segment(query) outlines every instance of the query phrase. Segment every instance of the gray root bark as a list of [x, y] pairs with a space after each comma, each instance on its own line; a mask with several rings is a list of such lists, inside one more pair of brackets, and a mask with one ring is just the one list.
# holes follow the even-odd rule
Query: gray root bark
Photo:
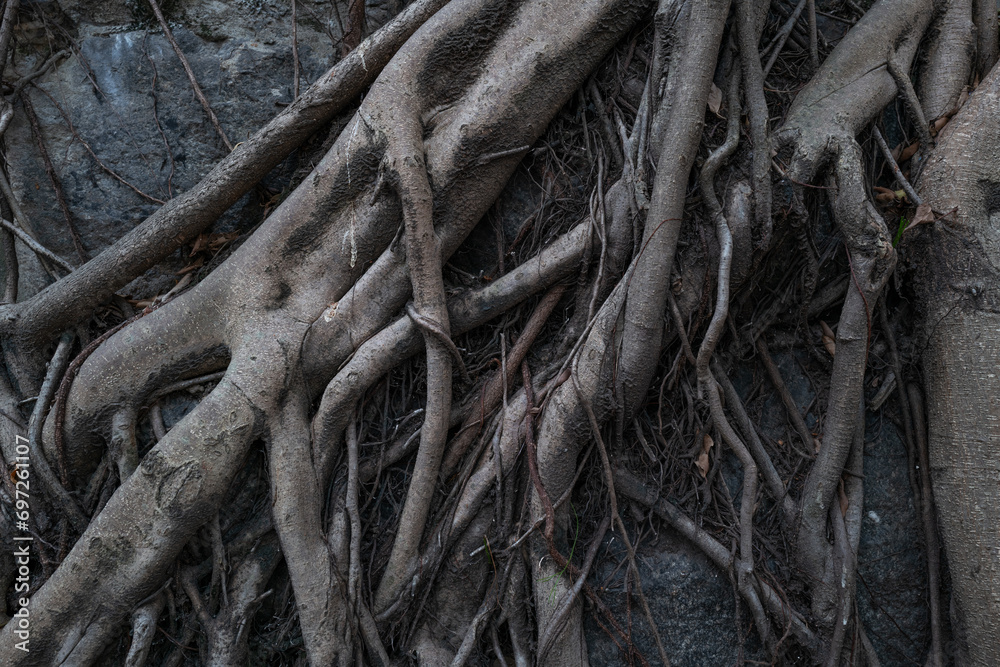
[[[488, 0], [452, 1], [418, 32], [381, 75], [356, 116], [321, 163], [237, 252], [198, 286], [109, 339], [84, 364], [70, 391], [64, 433], [70, 467], [83, 479], [113, 432], [113, 417], [104, 406], [114, 405], [117, 415], [142, 406], [159, 386], [225, 366], [227, 373], [220, 385], [155, 447], [78, 542], [64, 568], [35, 595], [42, 610], [32, 624], [43, 638], [28, 663], [60, 655], [86, 661], [98, 655], [132, 605], [155, 589], [192, 532], [213, 515], [254, 437], [264, 436], [270, 448], [275, 523], [294, 586], [307, 649], [312, 659], [323, 665], [347, 651], [343, 633], [327, 633], [344, 611], [340, 592], [333, 582], [321, 518], [322, 499], [312, 458], [305, 408], [357, 345], [385, 326], [403, 305], [410, 291], [407, 269], [420, 249], [408, 237], [405, 257], [389, 245], [399, 220], [408, 218], [406, 197], [382, 188], [380, 164], [411, 158], [387, 133], [394, 118], [406, 115], [420, 125], [426, 162], [414, 163], [433, 184], [435, 231], [429, 231], [430, 202], [424, 206], [424, 232], [437, 236], [422, 262], [448, 258], [490, 205], [527, 146], [535, 141], [559, 107], [645, 8], [645, 3], [596, 0], [572, 8], [532, 1], [516, 7]], [[419, 561], [417, 529], [388, 585], [395, 592]], [[398, 99], [392, 80], [416, 87], [409, 99]], [[478, 44], [448, 42], [450, 34], [477, 34]], [[539, 29], [558, 21], [566, 29], [556, 34]], [[212, 461], [207, 470], [189, 468], [200, 457]], [[446, 402], [432, 411], [448, 420]], [[92, 572], [94, 576], [74, 577], [70, 570]], [[441, 325], [441, 308], [429, 315]], [[247, 285], [246, 276], [258, 276], [260, 283]], [[430, 479], [436, 479], [436, 465], [429, 465]]]
[[[107, 448], [121, 470], [122, 485], [32, 601], [32, 654], [15, 654], [11, 627], [0, 631], [0, 662], [7, 664], [93, 663], [134, 611], [137, 664], [163, 602], [158, 591], [185, 543], [216, 514], [255, 439], [268, 445], [274, 529], [233, 571], [231, 600], [214, 610], [199, 597], [201, 571], [185, 570], [182, 582], [207, 636], [206, 663], [235, 664], [246, 660], [246, 625], [282, 555], [287, 563], [306, 651], [313, 664], [354, 664], [362, 635], [373, 656], [385, 656], [375, 625], [424, 596], [435, 616], [415, 627], [415, 651], [425, 664], [466, 656], [493, 604], [504, 595], [515, 655], [524, 663], [526, 614], [511, 603], [527, 575], [535, 600], [535, 619], [547, 666], [587, 665], [578, 583], [558, 571], [541, 536], [532, 536], [528, 568], [513, 555], [495, 593], [462, 591], [464, 578], [488, 576], [487, 560], [471, 555], [491, 528], [485, 498], [496, 488], [498, 505], [525, 438], [525, 421], [536, 418], [524, 389], [509, 397], [490, 446], [464, 463], [452, 504], [427, 527], [449, 429], [463, 415], [452, 409], [453, 334], [465, 332], [569, 274], [596, 229], [603, 246], [598, 274], [577, 312], [591, 314], [566, 369], [547, 368], [535, 376], [546, 402], [538, 424], [537, 468], [549, 499], [569, 498], [594, 423], [630, 419], [645, 399], [664, 341], [663, 325], [688, 184], [730, 2], [660, 2], [656, 63], [670, 63], [666, 73], [654, 70], [630, 138], [618, 118], [623, 175], [585, 220], [531, 262], [483, 289], [446, 301], [441, 267], [494, 200], [519, 159], [600, 59], [647, 7], [646, 1], [455, 0], [429, 20], [389, 63], [389, 55], [444, 2], [417, 2], [218, 167], [191, 194], [177, 199], [95, 260], [28, 302], [0, 306], [0, 327], [8, 355], [31, 349], [67, 318], [78, 320], [119, 285], [107, 280], [114, 253], [126, 252], [125, 281], [209, 223], [345, 101], [369, 81], [368, 70], [386, 67], [356, 115], [318, 166], [239, 250], [195, 288], [112, 336], [84, 363], [70, 390], [64, 424], [44, 423], [46, 456], [55, 461], [54, 430], [61, 427], [73, 484], [81, 487]], [[880, 0], [842, 41], [795, 100], [782, 129], [771, 138], [757, 47], [769, 2], [739, 1], [737, 32], [753, 149], [750, 192], [732, 190], [728, 226], [712, 189], [713, 157], [701, 185], [723, 246], [717, 311], [698, 360], [699, 382], [709, 393], [711, 416], [745, 469], [738, 556], [628, 475], [615, 476], [624, 494], [650, 506], [738, 579], [738, 587], [766, 644], [779, 618], [819, 658], [836, 665], [864, 635], [853, 606], [862, 509], [863, 386], [875, 304], [896, 260], [885, 225], [866, 190], [863, 154], [856, 137], [898, 93], [886, 57], [907, 72], [934, 16], [933, 0]], [[931, 461], [944, 538], [970, 658], [976, 665], [1000, 664], [1000, 561], [995, 527], [1000, 524], [999, 381], [986, 359], [1000, 358], [1000, 232], [1000, 121], [1000, 75], [994, 71], [944, 131], [919, 183], [922, 198], [948, 217], [910, 235], [911, 243], [926, 243], [933, 261], [915, 271], [924, 311]], [[795, 508], [730, 384], [709, 363], [726, 317], [727, 286], [748, 274], [751, 239], [766, 250], [771, 238], [771, 145], [786, 151], [777, 164], [801, 199], [801, 187], [822, 182], [851, 261], [820, 451]], [[328, 506], [327, 494], [358, 398], [394, 365], [420, 351], [422, 337], [428, 360], [428, 395], [417, 460], [388, 566], [370, 609], [358, 593], [357, 441], [351, 441], [351, 484], [338, 477]], [[975, 63], [981, 73], [996, 59], [996, 13], [977, 0], [953, 0], [942, 5], [920, 83], [921, 101], [929, 119], [951, 113]], [[753, 569], [753, 519], [758, 472], [797, 533], [799, 561], [810, 580], [815, 633]], [[224, 368], [221, 382], [139, 462], [134, 417], [167, 385]], [[642, 186], [647, 144], [658, 159], [645, 229], [632, 237], [635, 214], [647, 204]], [[555, 547], [565, 554], [573, 534], [567, 505], [556, 504]], [[17, 394], [0, 373], [0, 410], [17, 414]], [[738, 135], [738, 80], [733, 73], [729, 145]], [[440, 566], [457, 544], [463, 574]], [[529, 519], [545, 516], [538, 488], [531, 495]], [[842, 513], [836, 495], [846, 466], [847, 511]], [[728, 423], [724, 409], [734, 415], [748, 446]], [[391, 243], [401, 224], [404, 244]]]
[[[729, 3], [724, 1], [684, 4], [675, 20], [676, 31], [664, 98], [671, 104], [660, 137], [650, 142], [661, 147], [656, 164], [665, 166], [657, 172], [639, 252], [623, 278], [600, 309], [569, 371], [577, 376], [555, 388], [538, 430], [538, 469], [549, 498], [558, 498], [572, 483], [582, 446], [593, 436], [586, 410], [592, 410], [600, 424], [613, 412], [616, 402], [630, 416], [647, 390], [654, 370], [648, 359], [658, 357], [663, 334], [661, 315], [664, 311], [686, 192], [687, 178], [697, 150], [708, 96]], [[572, 585], [549, 557], [542, 538], [533, 539], [533, 580], [549, 582], [535, 587], [536, 620], [541, 637], [557, 610], [557, 603]], [[551, 666], [588, 664], [579, 616], [581, 608], [577, 602], [574, 618], [552, 641], [546, 664]], [[556, 546], [565, 549], [569, 527], [568, 507], [557, 512]], [[543, 514], [538, 494], [532, 493], [532, 515]], [[618, 399], [610, 393], [612, 372], [617, 375]]]
[[813, 79], [797, 96], [777, 137], [778, 146], [791, 146], [792, 154], [785, 174], [794, 185], [811, 184], [823, 176], [829, 189], [834, 219], [843, 235], [851, 263], [849, 287], [837, 333], [837, 343], [822, 446], [803, 488], [798, 533], [798, 558], [813, 583], [813, 611], [822, 626], [832, 630], [836, 605], [835, 582], [840, 578], [826, 534], [829, 513], [853, 440], [866, 363], [873, 311], [878, 296], [894, 265], [895, 257], [885, 223], [867, 195], [860, 147], [854, 137], [895, 97], [897, 86], [886, 66], [885, 43], [895, 44], [894, 60], [907, 71], [934, 11], [930, 0], [884, 0], [873, 7], [831, 53]]
[[998, 224], [1000, 185], [1000, 118], [995, 111], [1000, 103], [1000, 71], [995, 67], [962, 109], [944, 129], [918, 184], [920, 195], [937, 211], [954, 214], [910, 233], [915, 251], [924, 250], [919, 264], [913, 265], [927, 344], [922, 360], [925, 380], [930, 458], [935, 502], [957, 603], [957, 621], [967, 640], [966, 652], [971, 665], [984, 666], [1000, 663], [1000, 540], [996, 529], [1000, 522], [1000, 385], [995, 360], [1000, 358], [1000, 234]]

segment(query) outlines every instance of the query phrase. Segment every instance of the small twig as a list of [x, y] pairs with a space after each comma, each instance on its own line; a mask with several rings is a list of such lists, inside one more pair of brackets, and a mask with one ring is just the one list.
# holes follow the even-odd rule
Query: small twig
[[817, 28], [815, 0], [808, 0], [809, 46], [811, 61], [814, 68], [819, 68], [819, 63], [817, 37]]
[[[756, 342], [758, 356], [778, 394], [795, 429], [807, 451], [812, 451], [815, 446], [815, 440], [810, 433], [798, 407], [788, 390], [777, 367], [771, 357], [764, 339], [760, 337]], [[814, 458], [810, 454], [797, 450], [799, 454], [808, 459]]]
[[905, 192], [910, 201], [914, 204], [919, 206], [922, 202], [913, 187], [905, 177], [893, 156], [891, 151], [878, 127], [873, 126], [873, 134], [879, 147], [892, 170], [896, 180]]
[[69, 358], [73, 339], [72, 334], [64, 334], [51, 361], [29, 421], [29, 446], [32, 468], [52, 495], [75, 529], [82, 534], [89, 522], [53, 472], [46, 459], [42, 447], [42, 430], [46, 414], [58, 386], [58, 381]]
[[406, 313], [417, 328], [425, 332], [432, 334], [439, 342], [443, 344], [452, 357], [457, 367], [464, 382], [471, 385], [471, 379], [466, 368], [460, 352], [450, 336], [441, 329], [434, 321], [419, 314], [415, 309], [412, 302], [408, 302], [405, 307]]
[[857, 13], [859, 17], [864, 15], [867, 12], [856, 3], [852, 0], [845, 0], [845, 5], [851, 9], [856, 13]]
[[146, 38], [148, 35], [143, 38], [143, 53], [149, 63], [153, 73], [153, 77], [150, 87], [152, 106], [152, 114], [154, 122], [164, 144], [165, 151], [170, 163], [170, 170], [167, 180], [167, 193], [168, 199], [173, 198], [172, 185], [172, 181], [176, 167], [172, 149], [158, 117], [158, 97], [156, 91], [156, 86], [158, 78], [158, 70], [152, 57], [150, 56], [146, 47]]
[[518, 558], [516, 557], [508, 559], [503, 571], [499, 576], [495, 575], [493, 583], [476, 613], [469, 625], [462, 642], [451, 663], [451, 667], [463, 667], [468, 661], [478, 644], [478, 639], [483, 626], [499, 603], [500, 597], [507, 586], [511, 570]]
[[476, 160], [475, 164], [479, 166], [487, 164], [495, 160], [525, 153], [531, 148], [530, 145], [524, 145], [518, 147], [491, 153], [480, 155]]
[[42, 134], [38, 118], [28, 95], [21, 95], [21, 101], [37, 144], [44, 167], [54, 191], [75, 248], [77, 254], [81, 262], [85, 263], [89, 258], [84, 248], [79, 234], [72, 220], [72, 216], [65, 198], [61, 183], [56, 173], [48, 153]]
[[558, 284], [550, 289], [535, 308], [506, 359], [502, 361], [501, 373], [490, 378], [481, 394], [481, 398], [472, 405], [459, 432], [452, 440], [442, 465], [442, 475], [447, 478], [455, 469], [478, 433], [486, 415], [493, 411], [502, 397], [506, 396], [505, 387], [512, 383], [521, 363], [566, 289], [566, 285]]
[[[588, 308], [588, 321], [593, 320], [597, 302], [604, 276], [607, 248], [606, 209], [603, 196], [603, 174], [604, 168], [603, 153], [598, 153], [598, 174], [596, 188], [590, 199], [590, 217], [592, 228], [596, 231], [601, 244], [601, 249], [598, 262], [598, 273], [594, 280], [593, 290]], [[597, 194], [598, 209], [595, 214], [594, 199], [594, 194]]]
[[35, 89], [39, 91], [47, 97], [63, 118], [74, 138], [79, 141], [85, 150], [103, 171], [123, 185], [127, 187], [141, 197], [155, 204], [163, 205], [165, 202], [144, 192], [106, 165], [102, 161], [90, 145], [77, 131], [70, 117], [62, 107], [56, 102], [55, 98], [44, 89], [36, 86]]
[[727, 407], [735, 417], [738, 425], [745, 433], [747, 445], [757, 464], [762, 477], [769, 492], [781, 508], [784, 520], [790, 522], [795, 518], [795, 503], [787, 493], [785, 486], [772, 461], [759, 438], [754, 425], [747, 413], [741, 398], [728, 378], [719, 368], [713, 366], [713, 373], [723, 391]]
[[896, 83], [899, 94], [903, 97], [904, 104], [910, 114], [920, 139], [922, 150], [929, 150], [935, 145], [930, 133], [929, 124], [924, 113], [913, 85], [907, 73], [903, 71], [895, 60], [893, 50], [889, 49], [886, 58], [886, 63], [888, 71]]
[[297, 5], [296, 0], [291, 0], [292, 42], [293, 66], [293, 100], [299, 98], [300, 74], [300, 64], [297, 45]]
[[921, 515], [926, 542], [928, 575], [929, 602], [932, 640], [928, 664], [934, 667], [944, 666], [941, 599], [941, 574], [940, 551], [937, 531], [936, 514], [931, 481], [928, 445], [923, 395], [917, 385], [910, 383], [908, 390], [920, 467], [921, 495]]
[[669, 667], [670, 662], [664, 647], [657, 624], [651, 611], [641, 583], [641, 576], [635, 560], [635, 552], [627, 531], [618, 511], [617, 493], [615, 489], [614, 476], [598, 421], [591, 405], [579, 384], [577, 368], [574, 368], [571, 374], [574, 389], [580, 402], [584, 408], [588, 417], [593, 435], [596, 440], [605, 474], [611, 508], [612, 518], [617, 525], [626, 548], [630, 568], [635, 578], [636, 586], [639, 599], [656, 644], [662, 662], [665, 667]]
[[617, 170], [622, 168], [625, 162], [623, 148], [617, 141], [618, 137], [597, 84], [591, 79], [585, 88], [593, 103], [601, 122], [601, 128], [611, 151], [612, 164], [610, 170], [613, 174]]
[[32, 72], [22, 77], [14, 84], [12, 92], [8, 99], [12, 99], [20, 94], [26, 86], [30, 84], [35, 79], [44, 74], [60, 59], [69, 56], [69, 50], [61, 50], [50, 56], [42, 65]]
[[545, 524], [544, 535], [550, 551], [554, 550], [553, 536], [554, 536], [555, 517], [553, 505], [540, 477], [537, 460], [537, 446], [534, 434], [534, 394], [530, 372], [526, 361], [521, 361], [522, 376], [526, 398], [525, 421], [525, 442], [530, 478], [544, 510], [545, 516]]
[[202, 90], [188, 61], [177, 43], [161, 10], [156, 0], [148, 0], [151, 7], [167, 38], [180, 61], [191, 84], [197, 98], [206, 112], [212, 124], [229, 152], [233, 151], [233, 146], [226, 135]]
[[775, 61], [782, 50], [798, 19], [809, 0], [800, 0], [792, 14], [786, 21], [772, 43], [773, 47], [767, 63], [763, 70], [763, 76], [766, 78]]
[[[585, 556], [584, 563], [574, 584], [564, 595], [556, 610], [552, 615], [542, 635], [539, 639], [537, 653], [537, 665], [545, 664], [545, 660], [554, 640], [562, 630], [565, 625], [569, 612], [579, 595], [590, 572], [597, 553], [611, 522], [611, 517], [605, 517], [597, 530]], [[670, 667], [668, 662], [666, 667]]]
[[[74, 267], [54, 253], [43, 246], [17, 225], [10, 221], [0, 218], [0, 225], [11, 232], [29, 248], [39, 256], [52, 262], [62, 268], [67, 272], [72, 272]], [[0, 179], [4, 178], [0, 175]]]

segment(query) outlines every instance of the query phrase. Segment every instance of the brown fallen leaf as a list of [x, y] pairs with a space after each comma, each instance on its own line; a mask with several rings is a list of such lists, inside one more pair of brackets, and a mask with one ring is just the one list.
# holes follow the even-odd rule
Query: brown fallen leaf
[[183, 275], [191, 272], [196, 270], [200, 268], [204, 265], [205, 260], [204, 256], [200, 256], [176, 273], [176, 275]]
[[934, 212], [929, 204], [923, 203], [918, 206], [914, 215], [908, 226], [903, 231], [903, 233], [918, 225], [934, 222], [938, 217]]
[[707, 474], [709, 470], [709, 453], [714, 444], [714, 442], [710, 435], [706, 434], [703, 436], [702, 451], [696, 459], [695, 464], [703, 478], [707, 478]]
[[840, 508], [841, 510], [842, 516], [846, 516], [849, 506], [849, 501], [845, 490], [843, 478], [841, 478], [838, 489], [839, 493]]
[[722, 117], [719, 112], [721, 107], [723, 97], [721, 89], [713, 82], [709, 93], [707, 102], [710, 110], [717, 116]]
[[829, 326], [825, 322], [821, 320], [820, 323], [822, 331], [822, 341], [824, 346], [830, 355], [834, 358], [836, 351], [836, 339], [835, 334]]
[[902, 150], [897, 161], [902, 164], [912, 158], [915, 153], [916, 153], [920, 146], [919, 142], [913, 142]]
[[234, 240], [239, 236], [239, 232], [235, 232], [223, 233], [199, 234], [192, 245], [192, 249], [189, 256], [191, 257], [204, 250], [217, 250], [226, 244]]
[[876, 193], [875, 200], [881, 203], [890, 203], [897, 200], [896, 192], [890, 189], [877, 186], [873, 186]]

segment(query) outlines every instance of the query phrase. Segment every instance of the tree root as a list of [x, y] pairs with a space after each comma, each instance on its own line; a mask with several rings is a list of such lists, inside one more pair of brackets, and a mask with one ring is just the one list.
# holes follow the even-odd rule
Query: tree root
[[30, 349], [68, 323], [78, 321], [120, 288], [207, 227], [300, 144], [367, 87], [399, 48], [427, 20], [448, 0], [422, 0], [412, 5], [353, 51], [319, 80], [288, 108], [223, 160], [196, 186], [183, 195], [174, 198], [152, 216], [65, 280], [28, 301], [0, 308], [0, 329], [6, 338], [16, 335], [24, 349]]
[[[619, 494], [651, 508], [727, 573], [772, 659], [781, 660], [790, 634], [820, 663], [839, 665], [862, 653], [878, 664], [856, 610], [856, 576], [863, 506], [864, 382], [874, 309], [896, 260], [885, 223], [868, 198], [859, 134], [896, 94], [920, 42], [932, 18], [932, 0], [880, 0], [827, 58], [772, 137], [758, 49], [769, 2], [740, 0], [719, 75], [727, 75], [726, 140], [703, 164], [699, 186], [688, 191], [730, 2], [660, 2], [650, 71], [638, 109], [624, 96], [601, 96], [600, 73], [584, 87], [602, 122], [578, 144], [595, 159], [597, 183], [560, 230], [584, 218], [535, 257], [478, 289], [459, 291], [446, 285], [444, 265], [492, 204], [515, 166], [606, 51], [647, 7], [643, 2], [454, 0], [439, 12], [431, 0], [414, 4], [386, 35], [362, 45], [338, 84], [327, 76], [246, 146], [239, 146], [195, 192], [173, 201], [115, 247], [123, 262], [112, 268], [107, 252], [27, 303], [0, 306], [6, 354], [39, 353], [52, 335], [112, 293], [109, 270], [128, 278], [157, 255], [148, 248], [202, 227], [227, 207], [234, 179], [255, 182], [264, 167], [246, 161], [299, 142], [336, 104], [328, 95], [366, 81], [365, 54], [380, 53], [382, 72], [351, 122], [316, 168], [241, 247], [190, 291], [99, 339], [75, 363], [43, 423], [71, 338], [60, 343], [29, 423], [34, 455], [65, 460], [66, 479], [47, 485], [50, 497], [70, 499], [61, 540], [43, 555], [62, 558], [75, 530], [83, 534], [33, 598], [33, 654], [22, 664], [94, 663], [130, 619], [134, 638], [127, 664], [145, 662], [159, 615], [169, 608], [173, 665], [196, 645], [205, 664], [245, 663], [250, 625], [283, 556], [289, 576], [273, 603], [286, 633], [298, 626], [306, 658], [314, 664], [392, 663], [402, 646], [423, 663], [464, 664], [489, 644], [501, 664], [587, 665], [581, 592], [631, 661], [646, 662], [587, 578], [612, 524], [627, 546], [629, 579], [639, 577], [633, 538], [620, 513]], [[806, 300], [797, 311], [804, 326], [845, 294], [819, 455], [802, 481], [805, 458], [772, 459], [718, 357], [727, 328], [745, 349], [743, 324], [730, 319], [730, 300], [774, 238], [804, 250]], [[689, 433], [721, 436], [742, 470], [742, 491], [734, 500], [715, 453], [687, 478], [662, 478], [660, 487], [700, 513], [697, 522], [627, 473], [624, 438], [633, 425], [643, 446], [635, 455], [663, 465]], [[455, 369], [469, 385], [493, 354], [452, 340], [548, 288], [511, 351], [501, 334], [499, 370], [462, 401], [451, 385]], [[790, 556], [770, 540], [774, 514], [758, 510], [760, 482], [790, 532], [813, 609], [808, 624], [753, 552]], [[824, 191], [850, 267], [836, 287], [812, 297], [833, 243], [817, 251], [805, 218], [806, 187]], [[713, 181], [740, 141], [740, 82], [745, 90], [752, 152], [741, 153], [753, 187], [737, 185], [724, 212]], [[569, 501], [596, 447], [611, 508], [573, 523]], [[532, 347], [572, 272], [582, 276], [564, 346]], [[168, 431], [158, 404], [165, 394], [218, 379], [205, 398]], [[771, 230], [771, 163], [786, 177], [800, 228]], [[660, 382], [659, 430], [642, 414], [663, 347], [677, 336], [682, 348]], [[780, 294], [748, 333], [766, 356], [764, 329], [779, 322], [801, 283], [783, 278]], [[950, 468], [941, 462], [941, 416], [931, 396], [929, 456], [935, 483], [946, 485]], [[565, 185], [544, 175], [544, 200], [514, 240], [551, 233], [538, 218]], [[699, 192], [717, 237], [681, 225]], [[1000, 302], [976, 283], [958, 297], [991, 314]], [[670, 661], [640, 583], [637, 593], [664, 664]], [[17, 417], [19, 398], [0, 373], [0, 409]], [[948, 296], [943, 330], [950, 332], [955, 286], [936, 282], [936, 294]], [[815, 445], [797, 407], [786, 397], [799, 438]], [[955, 567], [956, 589], [968, 592], [972, 558]], [[14, 661], [14, 642], [0, 629], [0, 661]], [[657, 158], [652, 191], [646, 199], [647, 150]], [[993, 609], [973, 595], [963, 617]], [[434, 14], [387, 65], [388, 55], [429, 15]], [[392, 370], [425, 349], [427, 365]], [[398, 515], [371, 518], [370, 508], [396, 504]], [[972, 622], [974, 632], [988, 654], [993, 636]], [[923, 516], [930, 557], [933, 529], [928, 503]], [[154, 444], [138, 429], [147, 406]], [[383, 469], [417, 451], [412, 467]], [[873, 35], [894, 45], [890, 64]], [[266, 446], [266, 469], [247, 454]], [[12, 377], [32, 379], [30, 358]], [[944, 543], [954, 549], [955, 528], [944, 527]], [[41, 307], [64, 307], [60, 324]], [[993, 214], [979, 192], [977, 216]], [[271, 506], [259, 509], [266, 477]], [[426, 403], [409, 395], [426, 383]], [[620, 179], [605, 173], [607, 154]], [[559, 34], [538, 30], [559, 20]], [[914, 409], [914, 441], [923, 432]], [[931, 662], [942, 653], [938, 631]], [[715, 307], [709, 290], [717, 267]], [[24, 428], [8, 416], [4, 429]]]
[[[909, 241], [916, 252], [923, 252], [924, 264], [911, 266], [915, 287], [923, 305], [920, 314], [926, 345], [921, 359], [926, 396], [928, 449], [934, 500], [952, 583], [956, 612], [952, 620], [955, 635], [967, 637], [967, 656], [959, 646], [957, 658], [974, 665], [988, 665], [1000, 658], [1000, 635], [991, 619], [1000, 615], [1000, 578], [995, 526], [1000, 515], [1000, 496], [997, 492], [996, 442], [1000, 439], [995, 418], [998, 386], [994, 365], [962, 362], [969, 354], [995, 356], [997, 348], [996, 268], [999, 263], [992, 197], [1000, 180], [992, 155], [998, 150], [997, 118], [988, 112], [1000, 98], [1000, 73], [995, 67], [939, 136], [937, 150], [931, 155], [917, 185], [920, 196], [936, 210], [955, 211], [949, 220], [928, 224]], [[917, 409], [913, 410], [918, 444], [922, 430]]]

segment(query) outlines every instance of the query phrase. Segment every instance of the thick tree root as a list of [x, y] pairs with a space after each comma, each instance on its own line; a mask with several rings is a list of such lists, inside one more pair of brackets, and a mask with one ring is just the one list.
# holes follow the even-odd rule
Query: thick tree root
[[949, 219], [931, 223], [912, 238], [913, 247], [924, 262], [911, 267], [923, 308], [921, 314], [927, 345], [922, 361], [927, 399], [927, 433], [934, 498], [955, 595], [957, 632], [967, 638], [967, 646], [959, 646], [958, 657], [974, 665], [990, 665], [1000, 660], [1000, 632], [994, 620], [1000, 616], [1000, 552], [997, 548], [996, 526], [1000, 520], [1000, 489], [996, 482], [1000, 465], [997, 453], [1000, 385], [994, 365], [973, 360], [997, 358], [998, 318], [997, 268], [1000, 264], [1000, 241], [997, 236], [995, 194], [1000, 188], [1000, 178], [995, 157], [1000, 147], [997, 117], [993, 111], [1000, 99], [1000, 71], [995, 67], [963, 109], [946, 126], [917, 186], [920, 194], [936, 211], [954, 211]]
[[[301, 633], [305, 656], [314, 665], [390, 664], [405, 649], [425, 664], [464, 664], [489, 644], [497, 660], [556, 667], [588, 664], [581, 595], [590, 601], [630, 659], [646, 662], [587, 578], [610, 526], [620, 538], [663, 664], [670, 659], [642, 590], [630, 529], [621, 519], [618, 494], [649, 507], [732, 578], [739, 616], [748, 616], [773, 660], [782, 660], [791, 634], [816, 663], [878, 662], [857, 614], [856, 579], [863, 509], [864, 383], [874, 310], [896, 261], [886, 224], [868, 196], [860, 133], [909, 83], [909, 67], [934, 16], [932, 0], [881, 0], [850, 31], [795, 100], [780, 131], [770, 136], [759, 48], [769, 1], [739, 0], [720, 67], [717, 63], [731, 2], [659, 2], [649, 75], [630, 130], [617, 100], [584, 78], [649, 5], [641, 0], [453, 0], [447, 5], [430, 0], [413, 4], [386, 34], [359, 48], [383, 70], [351, 122], [316, 168], [241, 247], [194, 288], [100, 339], [74, 362], [55, 410], [47, 410], [72, 340], [61, 343], [28, 425], [33, 456], [66, 464], [62, 482], [50, 470], [47, 491], [68, 509], [61, 528], [65, 559], [32, 598], [32, 653], [15, 654], [10, 629], [0, 630], [0, 662], [92, 664], [129, 622], [134, 634], [126, 664], [143, 664], [165, 608], [178, 647], [165, 662], [178, 665], [196, 639], [203, 664], [237, 664], [249, 660], [248, 632], [282, 558], [288, 582], [273, 603]], [[803, 325], [846, 295], [837, 329], [829, 397], [818, 440], [788, 396], [798, 435], [817, 456], [808, 472], [766, 447], [722, 363], [727, 329], [747, 351], [789, 304], [779, 297], [749, 330], [749, 345], [728, 310], [741, 282], [779, 240], [815, 252], [806, 217], [807, 187], [826, 196], [850, 266], [839, 283], [815, 296], [821, 252], [806, 258]], [[981, 413], [995, 413], [988, 376], [963, 389], [961, 352], [984, 341], [1000, 300], [993, 288], [1000, 247], [989, 227], [1000, 179], [973, 154], [996, 151], [993, 124], [971, 129], [961, 111], [944, 131], [920, 184], [933, 207], [953, 207], [960, 224], [907, 235], [949, 235], [915, 283], [928, 295], [926, 372]], [[594, 157], [596, 179], [583, 220], [519, 267], [474, 290], [446, 289], [446, 262], [493, 203], [512, 170], [576, 89], [601, 121], [579, 149]], [[993, 552], [960, 547], [966, 534], [989, 546], [995, 510], [988, 435], [964, 442], [975, 417], [930, 392], [930, 460], [936, 485], [945, 490], [943, 534], [974, 662], [993, 664], [997, 633], [975, 620], [996, 611]], [[337, 106], [328, 95], [368, 80], [354, 65], [341, 65], [342, 82], [325, 79], [245, 147], [238, 147], [199, 189], [169, 205], [124, 242], [121, 276], [131, 277], [164, 234], [201, 229], [226, 207], [234, 177], [255, 183], [263, 166], [245, 164], [260, 149], [278, 156]], [[57, 330], [49, 308], [92, 290], [68, 315], [75, 320], [116, 287], [96, 284], [111, 271], [105, 255], [32, 300], [0, 308], [5, 351], [26, 362], [0, 381], [0, 407], [10, 430], [38, 351]], [[686, 433], [724, 442], [743, 475], [740, 495], [720, 474], [718, 447], [685, 481], [691, 493], [673, 505], [626, 471], [631, 426], [653, 464]], [[489, 353], [460, 349], [452, 340], [547, 289], [512, 350], [501, 336], [497, 372], [462, 402], [453, 389], [493, 363]], [[772, 550], [770, 516], [795, 535], [790, 553], [805, 576], [812, 613], [796, 612], [758, 552]], [[727, 139], [705, 160], [698, 186], [689, 188], [716, 69], [727, 90]], [[576, 272], [580, 277], [567, 343], [539, 348], [532, 343]], [[570, 501], [596, 449], [609, 508], [574, 521]], [[740, 144], [742, 82], [751, 147], [734, 170], [750, 170], [722, 207], [714, 187], [718, 169]], [[157, 402], [188, 384], [218, 382], [203, 400], [168, 431]], [[913, 110], [932, 107], [930, 90], [955, 91], [955, 64], [941, 41]], [[799, 229], [771, 228], [771, 165], [785, 178]], [[682, 344], [660, 387], [659, 434], [644, 414], [660, 354], [677, 336]], [[427, 361], [403, 381], [427, 397], [396, 402], [395, 367], [423, 351]], [[984, 13], [973, 0], [943, 3], [938, 25], [965, 25]], [[699, 193], [714, 231], [681, 227]], [[995, 73], [971, 99], [977, 114], [998, 98]], [[687, 406], [686, 422], [671, 426], [669, 391]], [[146, 454], [139, 424], [147, 409], [155, 443]], [[703, 525], [681, 512], [687, 503], [704, 502]], [[941, 183], [975, 183], [958, 198]], [[544, 176], [540, 212], [556, 194]], [[648, 151], [658, 169], [647, 199]], [[412, 468], [383, 469], [416, 453]], [[193, 205], [202, 208], [188, 221], [176, 217]], [[609, 160], [621, 177], [607, 188]], [[933, 517], [923, 516], [932, 551]], [[930, 662], [942, 656], [938, 631]], [[371, 516], [394, 504], [394, 518]], [[989, 474], [968, 473], [978, 459]]]

